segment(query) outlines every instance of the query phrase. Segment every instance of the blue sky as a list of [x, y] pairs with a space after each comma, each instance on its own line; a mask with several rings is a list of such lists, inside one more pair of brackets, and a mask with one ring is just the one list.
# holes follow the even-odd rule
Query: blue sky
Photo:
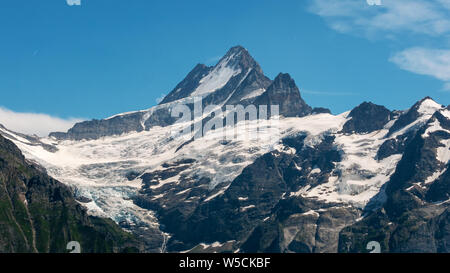
[[137, 0], [81, 0], [81, 5], [68, 5], [65, 0], [4, 0], [0, 7], [0, 123], [25, 123], [23, 113], [45, 113], [47, 126], [56, 126], [50, 121], [61, 122], [59, 129], [71, 125], [75, 118], [104, 118], [117, 113], [148, 108], [156, 104], [157, 99], [166, 94], [198, 63], [212, 65], [233, 45], [242, 45], [247, 48], [269, 77], [273, 78], [280, 72], [290, 73], [297, 83], [306, 101], [313, 106], [329, 107], [335, 114], [346, 111], [365, 101], [382, 104], [391, 109], [405, 109], [423, 97], [430, 96], [442, 104], [450, 104], [450, 0], [382, 0], [380, 6], [370, 6], [363, 0], [229, 0], [225, 1], [197, 0], [159, 1]]

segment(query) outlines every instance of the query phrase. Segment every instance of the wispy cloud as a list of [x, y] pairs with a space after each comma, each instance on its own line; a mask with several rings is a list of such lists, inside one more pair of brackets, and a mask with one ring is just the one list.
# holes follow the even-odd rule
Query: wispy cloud
[[444, 89], [450, 90], [450, 50], [433, 49], [421, 48], [410, 48], [396, 54], [389, 60], [396, 64], [401, 68], [408, 71], [419, 74], [431, 76], [445, 82]]
[[446, 34], [450, 33], [450, 9], [449, 0], [382, 0], [381, 5], [368, 5], [366, 0], [311, 0], [309, 7], [309, 11], [325, 18], [332, 28], [338, 31], [369, 35], [380, 34], [385, 34], [392, 35], [392, 33], [406, 31], [414, 33], [434, 36]]
[[436, 47], [450, 47], [450, 0], [382, 0], [380, 5], [368, 5], [366, 0], [310, 0], [309, 11], [323, 17], [331, 28], [339, 32], [370, 38], [387, 39], [391, 40], [401, 37], [400, 35], [406, 34], [413, 37], [412, 41], [419, 41], [418, 37], [426, 37], [427, 46], [424, 46], [410, 41], [405, 50], [395, 53], [389, 60], [403, 69], [418, 74], [431, 76], [444, 82], [444, 89], [450, 90], [450, 49]]
[[15, 112], [0, 106], [0, 123], [8, 129], [18, 132], [31, 135], [46, 136], [51, 132], [60, 131], [66, 131], [72, 127], [76, 122], [82, 121], [82, 119], [74, 118], [64, 119], [52, 116], [46, 114], [34, 113], [25, 113]]

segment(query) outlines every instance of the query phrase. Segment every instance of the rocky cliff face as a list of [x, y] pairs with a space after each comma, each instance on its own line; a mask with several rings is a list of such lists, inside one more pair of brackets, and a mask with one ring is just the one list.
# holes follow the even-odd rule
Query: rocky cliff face
[[348, 116], [352, 118], [346, 122], [343, 128], [343, 132], [348, 134], [355, 133], [370, 133], [374, 131], [381, 130], [391, 119], [393, 114], [387, 109], [383, 106], [377, 105], [369, 102], [365, 102], [360, 105], [352, 110]]
[[255, 100], [255, 105], [278, 105], [280, 115], [287, 117], [300, 117], [308, 115], [312, 113], [312, 108], [304, 102], [300, 95], [300, 92], [293, 79], [287, 74], [280, 73], [275, 79], [272, 84], [268, 87], [266, 92], [262, 94], [259, 98]]
[[132, 235], [124, 232], [111, 220], [89, 216], [86, 211], [74, 198], [70, 189], [64, 185], [38, 170], [36, 166], [28, 164], [18, 148], [10, 141], [0, 136], [0, 252], [14, 252], [67, 253], [66, 244], [71, 241], [78, 241], [81, 245], [81, 251], [85, 253], [92, 252], [134, 252], [139, 251], [139, 245]]

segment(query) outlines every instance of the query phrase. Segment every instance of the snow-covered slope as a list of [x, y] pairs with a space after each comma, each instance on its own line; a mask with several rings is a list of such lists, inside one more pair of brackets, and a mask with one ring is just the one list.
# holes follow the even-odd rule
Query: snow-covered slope
[[[211, 131], [200, 139], [188, 141], [181, 137], [173, 139], [172, 131], [176, 125], [164, 127], [154, 127], [149, 130], [91, 140], [76, 141], [45, 138], [33, 142], [4, 128], [0, 128], [0, 133], [13, 141], [22, 151], [27, 159], [37, 162], [45, 168], [51, 176], [73, 187], [78, 196], [86, 199], [83, 203], [92, 214], [109, 217], [126, 227], [133, 227], [158, 229], [159, 224], [154, 212], [136, 205], [133, 200], [143, 187], [142, 178], [144, 174], [169, 171], [173, 163], [191, 160], [182, 171], [175, 175], [162, 175], [152, 180], [152, 185], [146, 193], [162, 202], [189, 202], [194, 198], [208, 202], [224, 193], [235, 178], [242, 173], [243, 169], [265, 154], [273, 151], [290, 152], [278, 143], [281, 139], [300, 134], [308, 134], [304, 144], [313, 146], [321, 142], [325, 135], [335, 135], [335, 147], [342, 155], [342, 160], [335, 164], [335, 168], [327, 182], [312, 187], [308, 185], [295, 192], [289, 192], [289, 196], [309, 198], [327, 203], [340, 203], [361, 208], [365, 207], [389, 179], [402, 155], [394, 154], [381, 160], [377, 160], [377, 153], [383, 143], [415, 127], [408, 125], [392, 135], [388, 135], [390, 128], [399, 118], [392, 120], [382, 129], [368, 134], [348, 134], [340, 133], [344, 124], [350, 119], [347, 112], [340, 115], [323, 114], [313, 115], [300, 118], [282, 118], [278, 120], [261, 120], [242, 122], [225, 130], [237, 130], [240, 136], [249, 136], [248, 132], [259, 132], [257, 140], [244, 137], [223, 141], [224, 132], [219, 130]], [[450, 157], [448, 140], [437, 151], [439, 161], [447, 163]], [[437, 119], [425, 130], [424, 137], [435, 131], [442, 130]], [[422, 124], [433, 115], [429, 107], [424, 106], [425, 112], [419, 119]], [[436, 110], [446, 117], [450, 116], [449, 111], [433, 104], [432, 110]], [[200, 179], [204, 182], [191, 187], [188, 181]], [[191, 193], [197, 187], [206, 189], [196, 196]], [[444, 169], [426, 181], [430, 183], [446, 170]], [[321, 173], [320, 168], [310, 170], [311, 175]], [[171, 199], [174, 194], [178, 199]]]
[[[336, 134], [335, 143], [343, 155], [343, 160], [336, 165], [339, 175], [330, 177], [329, 182], [316, 187], [302, 190], [304, 196], [318, 198], [326, 201], [350, 203], [363, 207], [379, 190], [384, 183], [388, 181], [401, 155], [397, 154], [381, 160], [376, 159], [377, 150], [387, 140], [386, 135], [394, 120], [383, 129], [369, 134], [359, 134], [347, 135], [338, 133], [347, 119], [348, 112], [335, 116], [328, 114], [313, 115], [301, 118], [283, 118], [277, 121], [277, 127], [270, 127], [270, 121], [262, 120], [238, 124], [238, 128], [225, 128], [225, 130], [237, 130], [247, 137], [249, 132], [260, 132], [256, 141], [252, 139], [234, 139], [223, 146], [223, 131], [212, 131], [202, 138], [183, 145], [187, 141], [182, 138], [171, 138], [173, 127], [154, 127], [149, 130], [94, 140], [76, 141], [67, 140], [59, 141], [52, 138], [41, 139], [42, 143], [54, 147], [56, 151], [49, 151], [41, 145], [33, 145], [27, 140], [10, 132], [4, 135], [14, 141], [28, 158], [38, 162], [48, 170], [49, 174], [61, 181], [77, 188], [79, 194], [94, 201], [85, 204], [92, 213], [110, 217], [119, 222], [126, 220], [132, 222], [148, 215], [134, 205], [129, 199], [140, 189], [142, 181], [137, 177], [132, 180], [127, 179], [127, 174], [132, 173], [142, 174], [162, 169], [164, 163], [176, 162], [185, 159], [194, 159], [195, 163], [183, 172], [190, 177], [204, 177], [209, 179], [208, 187], [212, 190], [218, 185], [230, 183], [242, 170], [260, 156], [275, 149], [280, 139], [302, 132], [307, 132], [309, 143], [319, 142], [323, 134]], [[156, 188], [168, 183], [173, 183], [175, 188], [178, 181], [172, 177], [159, 179]], [[439, 152], [441, 160], [447, 160], [445, 149]], [[432, 116], [427, 111], [426, 118]], [[448, 110], [442, 112], [447, 115]], [[427, 132], [434, 128], [430, 127]]]
[[[202, 138], [189, 143], [176, 150], [187, 141], [181, 137], [174, 140], [171, 136], [173, 127], [155, 127], [148, 131], [139, 132], [87, 141], [58, 141], [52, 138], [41, 139], [42, 143], [55, 147], [57, 152], [46, 151], [41, 145], [30, 145], [19, 137], [11, 138], [22, 151], [26, 157], [39, 163], [46, 168], [50, 175], [63, 182], [77, 188], [79, 194], [93, 200], [86, 205], [92, 213], [110, 217], [119, 222], [126, 220], [131, 222], [135, 221], [133, 213], [139, 214], [141, 210], [136, 208], [129, 199], [141, 188], [141, 181], [138, 177], [132, 180], [127, 179], [127, 174], [134, 172], [141, 174], [147, 172], [152, 172], [162, 168], [163, 163], [176, 162], [185, 159], [194, 159], [195, 163], [190, 169], [185, 171], [190, 176], [207, 177], [210, 181], [208, 186], [212, 189], [219, 184], [230, 182], [241, 172], [243, 168], [251, 163], [258, 157], [274, 149], [280, 138], [300, 132], [308, 132], [312, 139], [324, 132], [337, 132], [345, 121], [346, 113], [336, 116], [325, 114], [315, 115], [302, 118], [289, 118], [271, 122], [262, 120], [238, 124], [236, 128], [231, 127], [224, 129], [243, 132], [242, 139], [234, 139], [226, 145], [222, 145], [224, 132], [212, 131]], [[168, 181], [160, 179], [158, 187], [165, 183], [177, 183], [176, 179]], [[257, 141], [250, 138], [256, 130], [260, 131]], [[125, 210], [130, 210], [127, 214], [123, 214]], [[275, 128], [274, 123], [280, 124]]]

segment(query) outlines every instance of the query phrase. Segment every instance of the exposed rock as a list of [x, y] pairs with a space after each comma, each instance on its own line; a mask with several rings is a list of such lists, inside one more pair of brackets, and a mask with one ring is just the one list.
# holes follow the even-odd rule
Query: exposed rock
[[313, 108], [311, 113], [314, 114], [323, 114], [321, 113], [331, 114], [331, 110], [327, 108], [320, 107], [317, 107]]
[[300, 117], [308, 115], [312, 113], [312, 108], [304, 102], [300, 95], [300, 92], [293, 79], [287, 74], [280, 73], [268, 88], [266, 92], [253, 102], [257, 105], [279, 105], [279, 114], [285, 117]]
[[141, 121], [144, 114], [145, 113], [139, 112], [136, 113], [116, 116], [109, 119], [97, 120], [86, 121], [75, 124], [73, 128], [69, 129], [67, 133], [58, 132], [54, 133], [51, 132], [49, 136], [58, 139], [82, 140], [85, 139], [89, 140], [92, 139], [97, 139], [101, 137], [115, 135], [119, 135], [124, 133], [135, 132], [133, 131], [139, 132], [144, 130]]
[[203, 64], [197, 64], [191, 72], [166, 96], [164, 98], [160, 103], [160, 105], [164, 104], [181, 99], [187, 97], [198, 87], [200, 80], [206, 76], [214, 67], [209, 67]]
[[352, 110], [348, 116], [352, 118], [345, 123], [343, 128], [343, 132], [348, 134], [355, 133], [368, 133], [382, 129], [384, 125], [388, 123], [391, 117], [391, 112], [383, 106], [377, 105], [369, 102], [365, 102], [360, 105]]
[[[415, 104], [407, 111], [399, 116], [399, 117], [390, 129], [388, 135], [389, 136], [403, 128], [418, 120], [418, 118], [425, 114], [419, 111], [424, 102], [428, 102], [430, 101], [436, 103], [429, 97], [425, 97], [425, 98], [421, 100]], [[435, 111], [437, 110], [439, 109], [435, 109]]]

